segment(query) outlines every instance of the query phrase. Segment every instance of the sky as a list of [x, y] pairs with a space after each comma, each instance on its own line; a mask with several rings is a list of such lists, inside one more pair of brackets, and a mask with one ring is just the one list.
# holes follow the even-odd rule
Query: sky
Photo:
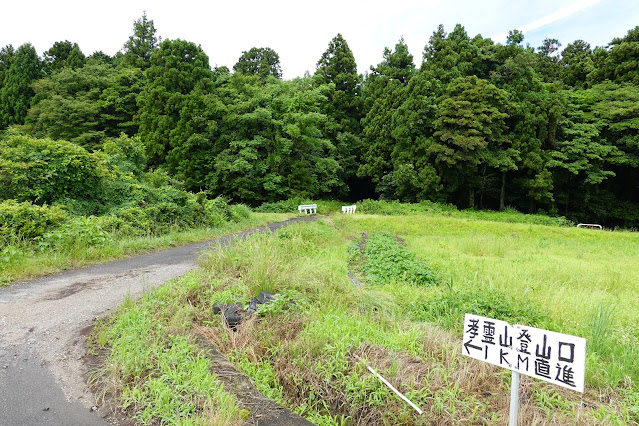
[[284, 79], [291, 79], [315, 70], [317, 62], [334, 36], [341, 33], [354, 53], [360, 74], [382, 61], [384, 47], [392, 48], [402, 36], [419, 67], [424, 47], [440, 23], [449, 33], [457, 23], [463, 25], [470, 36], [481, 35], [503, 44], [509, 30], [518, 29], [524, 33], [524, 43], [538, 48], [546, 38], [557, 38], [563, 47], [579, 39], [585, 40], [593, 47], [607, 45], [613, 38], [625, 36], [629, 30], [639, 25], [639, 0], [633, 0], [422, 0], [350, 0], [324, 0], [311, 2], [302, 0], [170, 1], [113, 0], [107, 1], [67, 0], [11, 1], [3, 5], [0, 17], [0, 47], [12, 44], [15, 48], [27, 42], [33, 44], [40, 55], [58, 41], [68, 40], [77, 43], [86, 56], [98, 50], [113, 56], [133, 33], [133, 24], [146, 10], [147, 18], [154, 21], [158, 36], [164, 39], [181, 39], [199, 44], [210, 59], [211, 65], [232, 67], [244, 51], [254, 47], [269, 47], [279, 54]]

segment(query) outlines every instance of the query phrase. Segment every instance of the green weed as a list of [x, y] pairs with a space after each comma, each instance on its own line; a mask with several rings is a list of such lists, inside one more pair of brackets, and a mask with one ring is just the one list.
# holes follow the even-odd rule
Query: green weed
[[206, 424], [214, 419], [216, 424], [239, 424], [241, 420], [239, 407], [234, 397], [224, 391], [221, 383], [210, 373], [211, 363], [186, 336], [180, 335], [189, 325], [192, 314], [185, 314], [185, 308], [176, 301], [185, 299], [186, 295], [199, 288], [199, 276], [193, 274], [187, 278], [188, 285], [177, 288], [170, 283], [151, 293], [140, 302], [126, 301], [117, 314], [109, 323], [98, 328], [94, 343], [109, 351], [103, 368], [93, 374], [93, 385], [99, 389], [98, 394], [104, 397], [110, 394], [116, 397], [119, 406], [142, 424], [155, 424], [159, 422], [171, 424]]
[[[387, 217], [365, 215], [335, 215], [326, 220], [289, 227], [271, 235], [257, 235], [224, 250], [215, 250], [203, 257], [200, 278], [184, 278], [164, 296], [149, 295], [158, 311], [152, 317], [161, 319], [163, 333], [186, 337], [192, 325], [206, 325], [220, 346], [265, 393], [317, 424], [496, 424], [508, 417], [502, 396], [508, 392], [508, 374], [460, 355], [459, 331], [466, 312], [578, 335], [588, 338], [585, 402], [601, 397], [595, 410], [583, 406], [581, 397], [538, 382], [533, 385], [532, 398], [522, 401], [523, 422], [590, 423], [637, 424], [636, 339], [636, 312], [629, 312], [626, 299], [635, 295], [633, 261], [638, 253], [636, 236], [625, 233], [586, 233], [570, 228], [483, 220], [451, 213]], [[427, 259], [439, 277], [447, 276], [448, 286], [414, 285], [405, 269], [378, 272], [386, 284], [356, 286], [349, 278], [349, 269], [363, 268], [369, 257], [366, 249], [372, 238], [371, 254], [401, 264]], [[254, 298], [265, 287], [282, 296], [277, 303], [260, 308], [259, 314], [232, 332], [210, 310], [212, 302]], [[365, 368], [370, 365], [426, 412], [419, 417]], [[352, 244], [353, 237], [364, 233], [370, 236], [364, 244]], [[611, 276], [612, 265], [626, 265]], [[614, 311], [609, 308], [611, 301], [620, 304]], [[156, 329], [146, 336], [162, 336]], [[390, 235], [403, 235], [402, 243]]]
[[396, 239], [388, 235], [382, 234], [372, 234], [366, 240], [364, 250], [365, 259], [361, 270], [366, 276], [367, 282], [371, 284], [388, 284], [402, 282], [423, 286], [438, 284], [438, 277], [434, 271], [422, 262], [417, 261], [414, 254], [398, 243]]
[[548, 315], [541, 307], [525, 298], [515, 298], [499, 290], [483, 288], [463, 292], [449, 287], [431, 295], [422, 296], [420, 300], [410, 303], [407, 310], [415, 321], [427, 321], [439, 324], [450, 330], [461, 331], [465, 314], [470, 313], [490, 318], [496, 318], [514, 324], [523, 324], [536, 327], [540, 327], [547, 323]]

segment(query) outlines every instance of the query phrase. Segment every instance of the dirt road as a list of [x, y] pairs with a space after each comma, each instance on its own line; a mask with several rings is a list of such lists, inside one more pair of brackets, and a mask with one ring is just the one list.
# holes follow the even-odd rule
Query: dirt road
[[85, 369], [82, 359], [85, 353], [84, 333], [94, 318], [105, 316], [119, 305], [127, 295], [136, 298], [155, 287], [184, 274], [195, 267], [198, 253], [215, 244], [227, 245], [251, 233], [273, 230], [297, 221], [314, 219], [303, 217], [204, 242], [58, 274], [48, 277], [0, 289], [0, 425], [108, 425], [100, 410], [92, 411], [95, 402], [92, 394], [86, 389], [84, 377]]

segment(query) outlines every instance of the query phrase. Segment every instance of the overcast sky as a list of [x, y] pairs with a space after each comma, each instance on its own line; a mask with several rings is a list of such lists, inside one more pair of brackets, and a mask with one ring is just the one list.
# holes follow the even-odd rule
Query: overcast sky
[[314, 72], [316, 63], [334, 36], [340, 32], [353, 50], [360, 74], [381, 61], [384, 46], [393, 47], [402, 35], [419, 66], [425, 45], [439, 23], [449, 32], [458, 23], [463, 25], [471, 37], [480, 34], [502, 44], [509, 30], [517, 28], [524, 33], [525, 43], [537, 48], [545, 38], [557, 38], [564, 47], [579, 38], [587, 41], [592, 47], [605, 45], [616, 37], [622, 37], [639, 23], [639, 0], [465, 0], [401, 0], [377, 1], [322, 0], [318, 1], [284, 0], [170, 1], [111, 0], [103, 1], [79, 0], [35, 0], [4, 2], [0, 18], [0, 46], [11, 44], [15, 47], [27, 42], [32, 43], [40, 54], [51, 47], [55, 41], [67, 40], [78, 43], [86, 56], [98, 50], [112, 55], [119, 51], [132, 32], [133, 24], [146, 9], [148, 19], [153, 20], [159, 36], [165, 39], [183, 39], [200, 45], [210, 58], [211, 65], [225, 65], [232, 68], [242, 52], [254, 47], [270, 47], [279, 54], [284, 77], [288, 79], [303, 75], [306, 70]]

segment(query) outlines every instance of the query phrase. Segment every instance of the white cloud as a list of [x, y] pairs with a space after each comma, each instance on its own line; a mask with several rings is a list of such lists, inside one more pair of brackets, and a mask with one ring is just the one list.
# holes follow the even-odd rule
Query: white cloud
[[[516, 28], [525, 34], [551, 24], [558, 21], [569, 17], [575, 14], [598, 4], [601, 0], [582, 0], [571, 4], [532, 22]], [[501, 42], [505, 41], [508, 35], [508, 31], [491, 37], [496, 42]]]

